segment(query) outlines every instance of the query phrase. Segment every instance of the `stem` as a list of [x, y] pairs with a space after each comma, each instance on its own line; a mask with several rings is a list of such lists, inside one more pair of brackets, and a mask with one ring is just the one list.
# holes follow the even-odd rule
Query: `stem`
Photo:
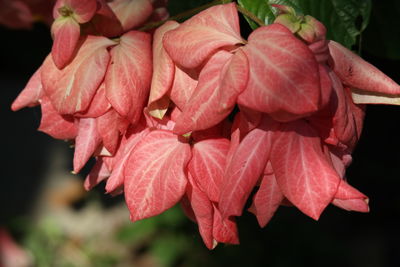
[[252, 20], [260, 26], [265, 26], [265, 23], [252, 13], [238, 5], [236, 5], [239, 12]]
[[190, 10], [184, 12], [177, 15], [161, 21], [149, 23], [145, 25], [138, 30], [143, 31], [144, 31], [156, 28], [162, 25], [166, 22], [170, 20], [180, 21], [190, 17], [210, 7], [221, 4], [232, 2], [232, 0], [215, 0], [209, 3]]

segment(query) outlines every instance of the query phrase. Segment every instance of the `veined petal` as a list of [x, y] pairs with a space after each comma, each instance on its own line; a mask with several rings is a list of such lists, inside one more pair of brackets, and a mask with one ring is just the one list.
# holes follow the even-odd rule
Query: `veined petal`
[[220, 51], [211, 58], [204, 67], [200, 74], [199, 82], [190, 99], [177, 121], [173, 131], [179, 134], [184, 134], [191, 131], [207, 129], [217, 124], [227, 117], [234, 107], [238, 95], [242, 92], [246, 85], [248, 76], [248, 69], [247, 60], [243, 52], [239, 51], [234, 55], [225, 51]]
[[107, 112], [101, 116], [96, 119], [97, 126], [97, 130], [102, 140], [104, 146], [113, 156], [117, 149], [120, 140], [121, 134], [119, 127], [124, 124], [124, 128], [127, 128], [129, 123], [128, 121], [121, 117], [119, 115], [114, 109], [111, 109]]
[[105, 114], [111, 107], [111, 105], [106, 97], [105, 90], [105, 84], [103, 83], [102, 82], [95, 94], [89, 106], [85, 111], [74, 114], [76, 117], [91, 118], [96, 118], [101, 116]]
[[365, 95], [381, 95], [389, 98], [393, 96], [400, 97], [400, 86], [390, 78], [375, 67], [337, 42], [330, 41], [328, 45], [333, 60], [333, 64], [332, 68], [344, 84], [356, 89], [358, 93], [362, 92]]
[[245, 42], [240, 35], [239, 21], [236, 7], [234, 3], [229, 4], [214, 6], [204, 11], [199, 13], [183, 23], [176, 29], [165, 34], [164, 41], [164, 46], [168, 53], [175, 62], [185, 68], [195, 68], [200, 65], [211, 55], [220, 48], [225, 47], [231, 47]]
[[150, 0], [115, 0], [111, 2], [110, 1], [109, 5], [121, 23], [124, 30], [125, 31], [132, 29], [139, 26], [145, 22], [149, 18], [153, 11], [153, 7]]
[[249, 61], [249, 80], [246, 88], [238, 98], [238, 103], [242, 105], [268, 114], [278, 121], [288, 121], [309, 115], [309, 114], [318, 110], [320, 102], [320, 86], [318, 65], [313, 54], [304, 43], [299, 40], [285, 27], [279, 24], [273, 24], [268, 26], [258, 28], [250, 35], [248, 44], [243, 49]]
[[337, 191], [341, 179], [326, 158], [322, 151], [320, 138], [309, 125], [308, 123], [302, 120], [292, 122], [282, 125], [282, 129], [274, 134], [274, 141], [273, 148], [271, 152], [271, 162], [278, 185], [286, 198], [304, 213], [317, 221], [324, 209], [333, 199]]
[[[77, 112], [82, 112], [86, 110], [100, 85], [104, 77], [110, 57], [106, 48], [116, 44], [107, 38], [94, 36], [88, 36], [80, 48], [73, 61], [66, 67], [62, 71], [58, 71], [51, 59], [46, 59], [45, 67], [41, 74], [43, 89], [52, 102], [56, 110], [61, 114], [73, 114]], [[49, 72], [46, 71], [48, 68]]]
[[[162, 39], [165, 33], [179, 26], [179, 23], [172, 21], [168, 21], [157, 29], [154, 34], [153, 45], [153, 71], [150, 94], [149, 99], [148, 105], [149, 113], [153, 116], [155, 111], [161, 108], [157, 104], [167, 93], [171, 89], [174, 78], [175, 70], [175, 66], [172, 60], [166, 52], [164, 48], [162, 43]], [[154, 116], [162, 120], [162, 118], [168, 108], [169, 100], [162, 102], [166, 104], [160, 109], [165, 110], [161, 112], [160, 116]]]
[[180, 68], [177, 66], [175, 66], [175, 70], [173, 82], [172, 87], [170, 93], [170, 97], [171, 99], [177, 107], [181, 110], [183, 110], [190, 99], [194, 91], [198, 84], [197, 80], [193, 78]]
[[200, 234], [207, 248], [211, 250], [216, 246], [215, 242], [213, 238], [213, 219], [214, 215], [213, 206], [211, 202], [205, 193], [200, 189], [198, 185], [195, 181], [190, 172], [188, 174], [188, 183], [186, 193], [189, 202], [196, 222], [197, 222]]
[[219, 202], [220, 191], [224, 174], [227, 154], [229, 149], [230, 143], [228, 139], [220, 138], [218, 139], [207, 139], [193, 144], [191, 161], [189, 162], [188, 169], [199, 186], [206, 194], [209, 199], [214, 202]]
[[114, 158], [114, 162], [113, 166], [112, 173], [108, 180], [105, 188], [107, 193], [111, 193], [117, 190], [124, 185], [125, 177], [125, 169], [129, 158], [132, 152], [136, 146], [150, 131], [149, 129], [144, 127], [144, 125], [138, 124], [137, 126], [129, 129], [123, 138], [119, 147], [117, 153]]
[[126, 201], [131, 214], [131, 220], [135, 221], [157, 215], [163, 212], [179, 202], [185, 192], [187, 181], [185, 170], [191, 157], [190, 144], [179, 141], [177, 136], [168, 131], [156, 130], [147, 135], [137, 145], [129, 159], [125, 169], [125, 177], [124, 188]]
[[56, 139], [60, 139], [64, 140], [69, 139], [74, 139], [77, 134], [77, 128], [73, 117], [69, 115], [61, 115], [57, 113], [49, 99], [44, 96], [41, 101], [41, 106], [42, 116], [39, 128], [38, 130], [43, 132], [51, 136]]
[[149, 93], [152, 72], [151, 51], [151, 39], [149, 34], [136, 31], [130, 31], [122, 36], [119, 44], [111, 49], [111, 53], [112, 59], [109, 65], [105, 79], [106, 89], [106, 96], [113, 107], [121, 116], [126, 118], [134, 124], [140, 120], [146, 99]]
[[227, 218], [231, 216], [240, 216], [246, 201], [263, 172], [269, 159], [272, 145], [272, 140], [271, 136], [273, 127], [276, 127], [276, 122], [265, 117], [258, 127], [254, 129], [246, 135], [237, 147], [232, 156], [230, 161], [227, 166], [224, 177], [219, 204], [219, 208], [223, 218]]
[[74, 172], [78, 173], [90, 158], [96, 150], [101, 143], [101, 137], [98, 132], [97, 128], [96, 119], [92, 118], [83, 118], [79, 120], [78, 128], [78, 132], [77, 136], [75, 140], [75, 149], [73, 162], [74, 168]]
[[275, 175], [272, 173], [268, 174], [264, 174], [259, 188], [254, 196], [252, 205], [249, 209], [249, 211], [256, 215], [260, 227], [265, 227], [271, 219], [283, 200], [284, 196], [276, 181]]
[[369, 212], [369, 208], [368, 204], [369, 200], [368, 197], [363, 194], [356, 189], [351, 186], [345, 181], [341, 180], [336, 194], [332, 204], [346, 210], [352, 211], [365, 212]]

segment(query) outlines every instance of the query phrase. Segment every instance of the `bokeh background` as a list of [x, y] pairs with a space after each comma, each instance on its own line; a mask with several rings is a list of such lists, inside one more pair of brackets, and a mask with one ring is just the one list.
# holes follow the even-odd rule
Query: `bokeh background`
[[[65, 142], [54, 140], [36, 130], [40, 121], [40, 108], [26, 109], [14, 113], [9, 109], [13, 100], [23, 88], [31, 75], [39, 66], [51, 49], [51, 39], [48, 26], [38, 23], [30, 30], [11, 30], [0, 26], [1, 160], [0, 189], [0, 227], [6, 229], [25, 251], [25, 255], [32, 266], [258, 266], [361, 266], [365, 267], [400, 266], [400, 143], [400, 107], [388, 106], [369, 106], [361, 139], [353, 155], [354, 161], [347, 173], [348, 182], [370, 197], [370, 214], [351, 213], [329, 206], [317, 223], [294, 208], [280, 207], [272, 221], [263, 229], [259, 229], [255, 217], [246, 211], [238, 221], [241, 244], [237, 246], [219, 245], [214, 251], [208, 251], [202, 243], [195, 224], [185, 218], [178, 206], [158, 217], [131, 224], [122, 198], [105, 195], [103, 185], [88, 193], [82, 190], [82, 181], [89, 168], [85, 169], [80, 175], [71, 175], [73, 150]], [[361, 55], [400, 84], [400, 2], [394, 1], [374, 1], [370, 24], [361, 39]], [[175, 9], [185, 9], [184, 2], [175, 1]]]

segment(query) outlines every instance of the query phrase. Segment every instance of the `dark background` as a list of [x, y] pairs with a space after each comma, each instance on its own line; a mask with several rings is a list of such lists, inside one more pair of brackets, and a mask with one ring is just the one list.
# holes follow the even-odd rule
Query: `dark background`
[[[215, 251], [207, 252], [207, 256], [212, 263], [218, 266], [223, 263], [235, 266], [322, 266], [400, 266], [400, 196], [398, 192], [400, 185], [400, 140], [399, 136], [400, 107], [390, 106], [368, 106], [362, 138], [353, 155], [354, 161], [347, 173], [349, 183], [370, 197], [371, 212], [367, 214], [352, 213], [333, 207], [328, 207], [317, 223], [294, 208], [281, 207], [275, 216], [265, 229], [259, 228], [254, 217], [248, 213], [238, 220], [241, 242], [241, 246], [219, 246]], [[10, 105], [51, 49], [51, 40], [48, 27], [38, 23], [32, 30], [9, 30], [0, 26], [0, 75], [1, 139], [0, 218], [0, 225], [12, 226], [14, 218], [29, 215], [43, 183], [44, 175], [49, 166], [52, 146], [62, 143], [36, 131], [40, 121], [40, 109], [36, 108], [22, 110], [15, 113], [10, 110]], [[399, 5], [392, 1], [374, 1], [373, 11], [370, 24], [362, 38], [362, 56], [400, 84], [400, 33], [397, 26], [400, 13]], [[65, 172], [71, 169], [72, 155], [68, 155], [70, 162], [65, 162]], [[20, 233], [16, 233], [18, 238], [23, 238]]]

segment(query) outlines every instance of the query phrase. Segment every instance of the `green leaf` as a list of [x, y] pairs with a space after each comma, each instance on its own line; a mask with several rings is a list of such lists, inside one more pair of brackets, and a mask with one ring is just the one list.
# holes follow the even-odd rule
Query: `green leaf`
[[366, 27], [369, 21], [371, 6], [371, 0], [327, 0], [323, 1], [317, 0], [298, 0], [299, 5], [303, 11], [304, 14], [310, 14], [322, 22], [327, 27], [327, 38], [341, 43], [349, 48], [356, 43], [357, 38]]
[[[369, 21], [371, 6], [371, 0], [239, 0], [238, 2], [241, 7], [246, 9], [268, 25], [274, 21], [278, 11], [270, 5], [273, 4], [278, 4], [290, 6], [294, 8], [298, 15], [310, 15], [318, 19], [326, 26], [328, 31], [327, 38], [339, 42], [348, 47], [350, 47], [355, 44], [357, 38], [366, 27]], [[253, 29], [258, 28], [257, 24], [249, 18], [245, 17]]]
[[[275, 16], [271, 8], [268, 4], [268, 0], [238, 0], [238, 4], [253, 14], [267, 25], [272, 23], [275, 19]], [[259, 27], [260, 26], [256, 23], [250, 18], [246, 16], [245, 17], [245, 18], [248, 22], [250, 26], [253, 30]]]

